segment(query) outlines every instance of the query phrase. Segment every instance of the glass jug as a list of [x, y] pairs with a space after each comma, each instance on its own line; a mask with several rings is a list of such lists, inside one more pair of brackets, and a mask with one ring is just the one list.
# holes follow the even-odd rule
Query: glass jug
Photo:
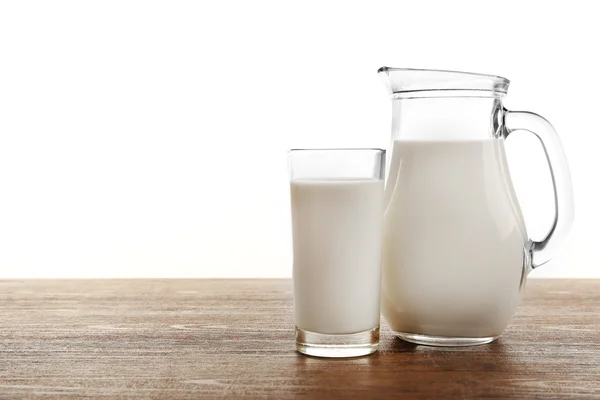
[[[406, 341], [422, 344], [449, 346], [484, 344], [495, 340], [507, 326], [519, 303], [528, 273], [549, 260], [570, 229], [573, 218], [573, 196], [567, 161], [557, 134], [548, 121], [534, 113], [507, 111], [501, 102], [510, 82], [502, 77], [461, 72], [391, 68], [383, 67], [378, 72], [384, 78], [392, 98], [392, 139], [385, 192], [385, 215], [382, 266], [382, 313], [395, 334]], [[512, 185], [505, 154], [504, 141], [513, 132], [522, 130], [532, 132], [541, 140], [549, 165], [554, 186], [556, 215], [550, 231], [542, 241], [529, 240], [522, 214]]]

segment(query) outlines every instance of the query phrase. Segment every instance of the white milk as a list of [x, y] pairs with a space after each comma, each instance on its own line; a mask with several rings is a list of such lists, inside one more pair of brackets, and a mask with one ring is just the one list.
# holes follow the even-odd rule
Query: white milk
[[382, 312], [392, 329], [397, 332], [456, 337], [486, 337], [499, 335], [507, 325], [518, 304], [527, 268], [524, 251], [527, 236], [522, 216], [510, 179], [502, 141], [490, 139], [479, 141], [395, 141], [385, 196], [386, 210], [384, 228], [382, 295]]
[[294, 279], [294, 293], [295, 323], [298, 328], [316, 333], [342, 334], [362, 332], [379, 326], [380, 314], [381, 249], [383, 210], [383, 180], [292, 180], [291, 187], [294, 257], [293, 275]]

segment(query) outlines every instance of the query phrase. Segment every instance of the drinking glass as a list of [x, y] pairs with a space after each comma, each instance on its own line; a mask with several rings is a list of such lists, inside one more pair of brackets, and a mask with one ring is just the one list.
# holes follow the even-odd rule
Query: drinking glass
[[305, 149], [289, 151], [294, 262], [293, 269], [294, 297], [294, 312], [296, 332], [296, 349], [303, 354], [325, 357], [350, 357], [370, 354], [376, 351], [379, 341], [381, 261], [385, 151], [381, 149]]

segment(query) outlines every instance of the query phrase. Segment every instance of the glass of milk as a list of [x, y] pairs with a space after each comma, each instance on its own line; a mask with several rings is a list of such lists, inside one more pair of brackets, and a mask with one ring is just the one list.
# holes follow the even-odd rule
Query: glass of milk
[[294, 293], [294, 312], [296, 331], [296, 349], [301, 353], [323, 357], [350, 357], [366, 355], [376, 351], [379, 341], [381, 261], [385, 151], [380, 149], [306, 149], [302, 150], [291, 150], [289, 155], [294, 262], [293, 269]]

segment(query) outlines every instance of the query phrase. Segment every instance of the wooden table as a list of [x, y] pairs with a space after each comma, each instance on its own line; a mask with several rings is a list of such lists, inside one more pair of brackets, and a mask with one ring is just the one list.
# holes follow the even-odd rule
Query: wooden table
[[409, 398], [600, 398], [600, 280], [529, 280], [524, 301], [510, 326], [499, 340], [489, 345], [466, 348], [437, 348], [412, 345], [394, 338], [384, 323], [379, 352], [371, 356], [352, 359], [322, 359], [303, 356], [293, 350], [291, 281], [285, 280], [25, 280], [0, 282], [0, 398], [215, 398], [266, 397], [278, 399], [296, 397], [321, 398], [397, 398], [403, 395]]

